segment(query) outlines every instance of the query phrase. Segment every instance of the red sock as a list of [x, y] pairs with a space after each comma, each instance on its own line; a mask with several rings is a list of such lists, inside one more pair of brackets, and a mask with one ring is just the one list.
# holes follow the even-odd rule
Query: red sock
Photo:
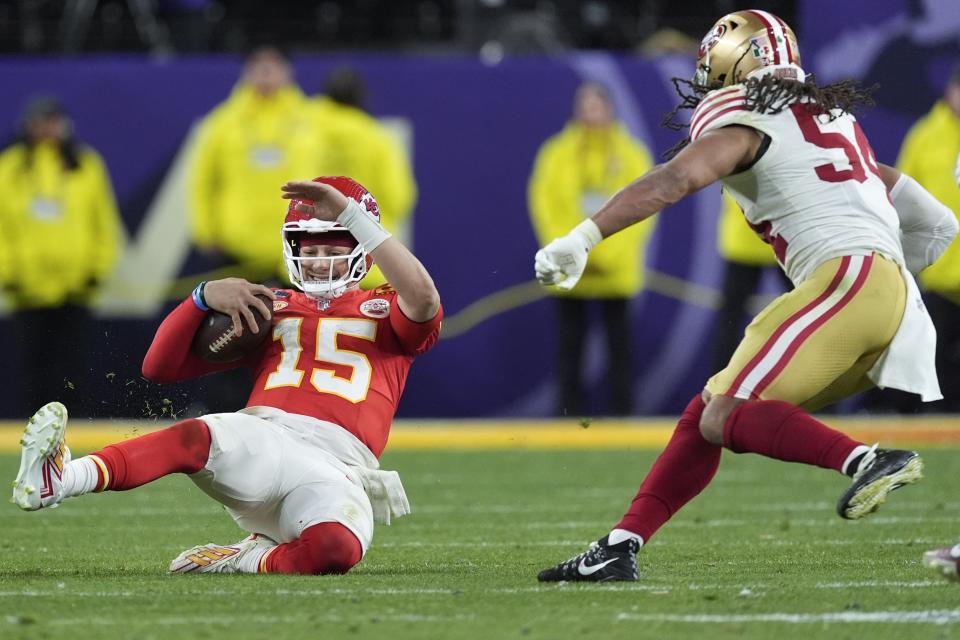
[[719, 465], [722, 448], [706, 441], [702, 436], [699, 429], [700, 418], [705, 406], [699, 394], [689, 404], [679, 420], [673, 436], [648, 473], [630, 507], [616, 527], [638, 533], [646, 543], [658, 529], [678, 510], [702, 491], [712, 479]]
[[163, 430], [122, 442], [110, 445], [92, 454], [102, 461], [105, 469], [98, 464], [99, 480], [98, 484], [99, 490], [126, 490], [135, 488], [172, 473], [195, 473], [201, 470], [208, 461], [211, 439], [207, 425], [199, 419], [188, 419]]
[[306, 528], [298, 539], [292, 542], [279, 545], [269, 552], [261, 562], [262, 571], [270, 573], [304, 574], [313, 575], [346, 573], [359, 562], [362, 556], [362, 547], [356, 536], [343, 524], [332, 522], [324, 522]]
[[735, 408], [725, 423], [723, 432], [724, 446], [736, 453], [750, 452], [785, 461], [809, 464], [842, 472], [843, 463], [856, 447], [862, 444], [820, 422], [798, 407], [783, 401], [765, 400], [744, 403]]

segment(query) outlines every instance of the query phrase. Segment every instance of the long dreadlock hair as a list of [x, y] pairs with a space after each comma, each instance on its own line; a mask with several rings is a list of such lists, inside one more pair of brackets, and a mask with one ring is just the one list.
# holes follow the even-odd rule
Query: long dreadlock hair
[[[766, 75], [759, 78], [750, 78], [744, 82], [746, 110], [761, 113], [777, 114], [796, 102], [803, 102], [820, 112], [829, 113], [838, 108], [841, 114], [831, 115], [831, 121], [843, 113], [856, 114], [861, 107], [875, 105], [872, 95], [879, 85], [864, 88], [854, 80], [846, 80], [822, 86], [817, 85], [810, 73], [805, 81], [771, 75]], [[720, 87], [707, 87], [682, 78], [672, 78], [673, 86], [682, 100], [663, 118], [662, 126], [677, 131], [689, 129], [689, 123], [677, 120], [682, 111], [695, 109], [710, 91]], [[666, 159], [671, 158], [691, 142], [688, 135], [663, 154]]]

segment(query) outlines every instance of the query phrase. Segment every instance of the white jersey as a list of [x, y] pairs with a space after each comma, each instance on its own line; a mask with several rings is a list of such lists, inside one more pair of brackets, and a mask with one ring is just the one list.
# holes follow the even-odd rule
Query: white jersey
[[802, 283], [823, 261], [842, 256], [880, 254], [902, 265], [904, 261], [899, 235], [899, 220], [878, 170], [874, 153], [854, 117], [838, 111], [820, 114], [805, 103], [797, 102], [775, 114], [762, 114], [747, 109], [744, 86], [738, 85], [709, 93], [698, 106], [691, 119], [690, 136], [694, 141], [711, 129], [732, 125], [748, 126], [768, 136], [769, 146], [758, 161], [748, 169], [722, 179], [724, 186], [739, 203], [749, 223], [762, 238], [772, 245], [779, 261], [794, 284]]

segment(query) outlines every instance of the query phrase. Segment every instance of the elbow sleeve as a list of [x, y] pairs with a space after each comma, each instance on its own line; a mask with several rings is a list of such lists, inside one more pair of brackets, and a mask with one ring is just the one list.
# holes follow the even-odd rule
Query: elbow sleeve
[[903, 173], [889, 193], [900, 220], [904, 253], [908, 268], [912, 271], [916, 272], [932, 264], [946, 249], [957, 235], [960, 226], [953, 211], [939, 201], [911, 177]]

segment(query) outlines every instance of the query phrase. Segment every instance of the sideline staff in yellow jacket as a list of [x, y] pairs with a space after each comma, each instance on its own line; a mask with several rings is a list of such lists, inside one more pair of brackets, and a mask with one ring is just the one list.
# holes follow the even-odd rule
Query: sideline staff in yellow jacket
[[[901, 149], [896, 167], [912, 177], [956, 214], [960, 214], [960, 188], [955, 180], [954, 174], [960, 152], [960, 64], [953, 71], [942, 99], [909, 130]], [[954, 242], [935, 263], [920, 273], [920, 281], [925, 291], [925, 302], [937, 329], [937, 369], [945, 400], [925, 405], [932, 410], [940, 412], [960, 412], [960, 282], [960, 243]]]
[[73, 136], [72, 125], [59, 101], [49, 97], [36, 97], [27, 106], [22, 117], [19, 140], [0, 154], [0, 269], [0, 281], [15, 312], [13, 321], [19, 355], [21, 413], [28, 416], [43, 404], [57, 399], [69, 403], [82, 415], [89, 411], [89, 386], [83, 387], [84, 377], [90, 375], [90, 359], [83, 343], [87, 335], [88, 305], [97, 288], [116, 266], [124, 234], [111, 185], [101, 157], [92, 149], [79, 143]]
[[[559, 133], [547, 140], [539, 150], [528, 188], [529, 210], [538, 241], [543, 244], [590, 216], [615, 192], [652, 167], [652, 158], [645, 146], [633, 138], [615, 118], [612, 102], [605, 88], [595, 83], [585, 83], [578, 88], [574, 100], [574, 119]], [[593, 299], [600, 308], [607, 339], [610, 406], [606, 414], [625, 415], [631, 412], [633, 366], [629, 338], [628, 303], [641, 289], [644, 249], [654, 225], [644, 223], [612, 237], [591, 254], [582, 278], [574, 291], [556, 294], [558, 341], [557, 364], [559, 382], [557, 402], [559, 415], [584, 415], [586, 408], [581, 376], [583, 347], [588, 328], [588, 310]]]
[[191, 173], [192, 230], [195, 244], [204, 251], [221, 255], [241, 265], [238, 274], [254, 280], [264, 279], [277, 274], [278, 229], [283, 223], [285, 209], [279, 198], [279, 186], [293, 176], [318, 175], [319, 141], [315, 122], [307, 99], [293, 81], [291, 66], [281, 51], [272, 47], [261, 47], [248, 56], [243, 75], [229, 98], [214, 109], [202, 123]]
[[[405, 236], [409, 229], [408, 225], [417, 197], [417, 187], [408, 155], [397, 136], [364, 110], [365, 93], [362, 79], [354, 69], [342, 68], [332, 72], [325, 82], [324, 94], [313, 99], [323, 143], [318, 173], [325, 175], [338, 175], [351, 176], [377, 196], [384, 226], [392, 233], [401, 237], [407, 246], [412, 246], [411, 238]], [[365, 289], [374, 288], [386, 282], [376, 264], [360, 285]]]

